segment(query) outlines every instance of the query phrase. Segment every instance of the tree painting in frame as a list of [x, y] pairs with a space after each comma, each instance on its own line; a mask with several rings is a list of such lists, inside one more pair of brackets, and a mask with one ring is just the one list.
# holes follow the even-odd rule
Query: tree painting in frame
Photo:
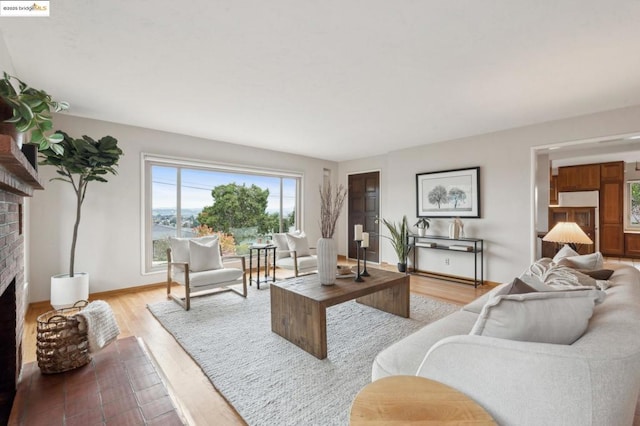
[[416, 175], [417, 205], [417, 217], [457, 217], [480, 218], [480, 188], [479, 183], [480, 167], [472, 168], [420, 173]]

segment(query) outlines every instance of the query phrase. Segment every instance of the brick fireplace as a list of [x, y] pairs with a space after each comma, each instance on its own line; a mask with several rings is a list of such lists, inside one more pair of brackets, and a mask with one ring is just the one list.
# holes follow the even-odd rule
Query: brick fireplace
[[24, 255], [24, 199], [33, 195], [34, 189], [43, 189], [43, 186], [34, 168], [27, 160], [11, 137], [0, 134], [0, 337], [1, 341], [0, 348], [0, 424], [6, 424], [11, 408], [22, 364], [22, 339], [25, 315], [28, 302], [25, 287]]

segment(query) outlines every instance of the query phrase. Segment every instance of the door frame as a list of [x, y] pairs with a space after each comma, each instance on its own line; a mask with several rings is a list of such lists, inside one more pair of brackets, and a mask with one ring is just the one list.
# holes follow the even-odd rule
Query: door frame
[[[379, 169], [369, 169], [349, 172], [345, 174], [345, 181], [348, 190], [349, 178], [350, 176], [377, 172], [379, 176], [379, 189], [380, 193], [378, 207], [378, 214], [381, 219], [382, 215], [381, 212], [383, 211], [382, 206], [383, 205], [382, 198], [382, 174], [382, 170], [378, 168]], [[349, 239], [349, 201], [347, 197], [347, 209], [345, 217], [345, 235], [344, 237], [346, 241], [346, 259], [349, 260], [349, 244], [352, 243]], [[382, 255], [382, 247], [381, 240], [379, 240], [378, 255], [378, 262], [371, 262], [378, 265], [382, 264], [381, 263]]]

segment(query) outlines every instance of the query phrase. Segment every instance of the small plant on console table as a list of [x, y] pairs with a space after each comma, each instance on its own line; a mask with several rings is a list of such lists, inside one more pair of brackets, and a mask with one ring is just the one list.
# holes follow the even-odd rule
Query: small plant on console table
[[383, 224], [389, 229], [390, 236], [380, 235], [390, 240], [398, 259], [398, 263], [397, 265], [399, 272], [406, 272], [407, 263], [407, 259], [410, 249], [408, 233], [408, 222], [405, 214], [400, 222], [396, 223], [386, 219], [382, 219]]
[[418, 220], [414, 226], [416, 226], [418, 230], [418, 235], [422, 237], [423, 236], [424, 236], [426, 231], [430, 226], [430, 221], [428, 218], [422, 217], [418, 219]]

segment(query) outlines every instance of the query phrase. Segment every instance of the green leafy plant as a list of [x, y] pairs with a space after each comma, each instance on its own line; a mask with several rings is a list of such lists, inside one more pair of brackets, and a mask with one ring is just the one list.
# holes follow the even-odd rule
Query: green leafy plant
[[[13, 116], [5, 120], [5, 122], [14, 124], [18, 132], [31, 133], [28, 143], [37, 144], [41, 151], [49, 149], [61, 155], [62, 149], [60, 144], [64, 136], [58, 132], [52, 132], [53, 127], [51, 111], [58, 112], [69, 108], [69, 103], [54, 101], [51, 96], [44, 91], [30, 87], [25, 83], [16, 77], [4, 72], [3, 77], [0, 81], [0, 98], [13, 109]], [[17, 90], [13, 83], [17, 84]]]
[[390, 240], [398, 259], [398, 263], [405, 264], [410, 250], [408, 231], [408, 223], [406, 214], [399, 223], [393, 222], [386, 219], [382, 219], [383, 224], [387, 227], [390, 233], [390, 237], [382, 235], [384, 237]]
[[70, 263], [69, 276], [74, 277], [74, 269], [75, 253], [82, 206], [89, 182], [107, 182], [104, 176], [108, 174], [117, 175], [116, 167], [118, 162], [123, 153], [117, 145], [117, 140], [110, 136], [103, 137], [97, 141], [86, 135], [76, 140], [60, 130], [63, 139], [59, 143], [62, 152], [53, 148], [59, 145], [52, 145], [48, 148], [41, 151], [42, 165], [51, 165], [57, 168], [58, 177], [51, 179], [71, 183], [76, 195], [76, 217], [73, 230], [73, 235], [70, 256]]

